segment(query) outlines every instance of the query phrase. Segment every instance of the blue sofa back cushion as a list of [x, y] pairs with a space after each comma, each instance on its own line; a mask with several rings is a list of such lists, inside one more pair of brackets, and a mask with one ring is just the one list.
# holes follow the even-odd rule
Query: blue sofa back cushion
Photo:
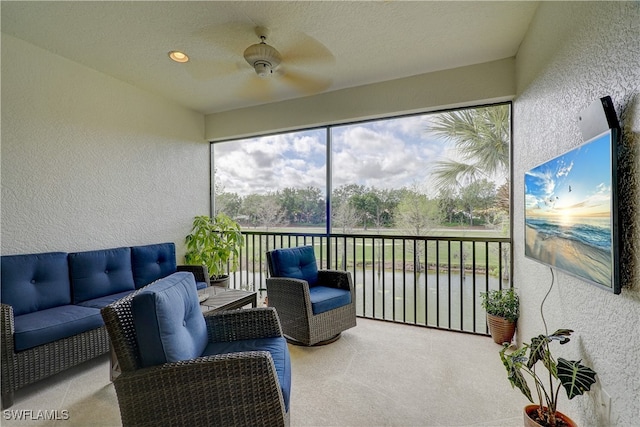
[[195, 280], [193, 274], [188, 272], [177, 272], [156, 282], [133, 297], [132, 304], [132, 311], [139, 353], [143, 367], [148, 367], [170, 362], [193, 359], [201, 356], [208, 342], [208, 338], [205, 320], [199, 305]]
[[313, 314], [316, 315], [325, 312], [347, 305], [351, 303], [351, 294], [349, 290], [320, 286], [316, 286], [309, 289], [309, 293]]
[[208, 344], [203, 353], [203, 356], [208, 356], [231, 353], [257, 351], [267, 351], [271, 354], [275, 367], [284, 400], [286, 410], [288, 413], [291, 384], [291, 367], [290, 356], [285, 337], [274, 337], [272, 338], [266, 338], [243, 340], [224, 342], [213, 342]]
[[131, 265], [131, 249], [127, 247], [80, 252], [69, 254], [69, 265], [72, 285], [73, 303], [77, 304], [81, 302], [113, 294], [135, 289]]
[[71, 294], [67, 254], [62, 252], [54, 252], [37, 254], [2, 256], [0, 268], [1, 275], [0, 282], [2, 303], [12, 305], [15, 317], [20, 315], [71, 303]]
[[293, 248], [277, 249], [270, 252], [270, 259], [271, 275], [274, 277], [282, 277], [306, 280], [311, 288], [318, 284], [318, 270], [314, 250], [312, 246], [302, 246]]
[[91, 308], [73, 305], [64, 305], [21, 315], [14, 318], [14, 345], [17, 352], [66, 338], [94, 329], [101, 327], [104, 323], [99, 310], [95, 308]]
[[135, 287], [140, 288], [159, 279], [167, 276], [176, 272], [177, 268], [176, 262], [175, 247], [175, 243], [167, 243], [156, 244], [132, 247], [132, 264]]

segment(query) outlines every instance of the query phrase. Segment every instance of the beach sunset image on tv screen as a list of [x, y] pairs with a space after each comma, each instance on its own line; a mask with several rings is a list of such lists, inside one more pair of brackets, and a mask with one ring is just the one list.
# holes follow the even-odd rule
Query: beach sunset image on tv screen
[[525, 256], [563, 270], [571, 274], [606, 288], [613, 288], [613, 275], [614, 252], [612, 248], [613, 222], [612, 201], [613, 195], [612, 176], [612, 133], [609, 131], [566, 153], [528, 171], [525, 176]]

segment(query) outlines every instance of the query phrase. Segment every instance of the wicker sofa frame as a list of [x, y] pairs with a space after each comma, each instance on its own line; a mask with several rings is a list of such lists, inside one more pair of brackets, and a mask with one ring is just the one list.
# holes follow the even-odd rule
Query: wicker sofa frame
[[[276, 308], [281, 321], [284, 334], [291, 343], [309, 346], [326, 344], [337, 340], [343, 331], [356, 326], [355, 290], [350, 272], [335, 270], [318, 270], [318, 282], [330, 286], [351, 291], [351, 303], [319, 314], [313, 314], [311, 301], [309, 293], [309, 285], [306, 280], [280, 277], [270, 277], [266, 279], [267, 290], [269, 305]], [[267, 253], [268, 263], [271, 269], [271, 254]]]
[[94, 329], [66, 338], [18, 352], [14, 351], [14, 321], [13, 308], [6, 304], [1, 304], [1, 338], [2, 356], [1, 369], [2, 405], [4, 409], [13, 405], [14, 391], [106, 353], [109, 351], [109, 340], [105, 326]]
[[[288, 426], [290, 418], [285, 406], [274, 363], [270, 353], [266, 351], [243, 352], [203, 357], [187, 361], [169, 363], [141, 369], [131, 308], [132, 300], [138, 291], [103, 308], [101, 312], [122, 372], [114, 381], [123, 426], [156, 426], [160, 425], [183, 426]], [[205, 313], [205, 318], [210, 342], [217, 342], [283, 336], [278, 316], [274, 308], [253, 308], [249, 309]]]
[[[65, 338], [24, 350], [15, 352], [14, 335], [15, 328], [13, 306], [6, 304], [0, 304], [0, 339], [1, 359], [0, 363], [1, 387], [1, 402], [3, 410], [13, 405], [15, 391], [26, 386], [56, 374], [109, 352], [110, 346], [109, 337], [105, 326], [90, 330]], [[190, 272], [194, 274], [196, 281], [209, 283], [209, 276], [206, 266], [199, 266], [179, 265], [176, 270]]]

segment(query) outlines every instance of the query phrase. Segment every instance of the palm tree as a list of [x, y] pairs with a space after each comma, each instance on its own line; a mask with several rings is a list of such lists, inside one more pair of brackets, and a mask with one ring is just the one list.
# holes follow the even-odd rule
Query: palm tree
[[509, 164], [509, 141], [510, 137], [509, 120], [509, 105], [504, 105], [461, 110], [443, 113], [436, 116], [429, 131], [446, 139], [453, 141], [461, 161], [450, 159], [442, 160], [435, 163], [434, 173], [436, 185], [440, 187], [459, 188], [469, 184], [482, 178], [491, 179], [508, 178]]

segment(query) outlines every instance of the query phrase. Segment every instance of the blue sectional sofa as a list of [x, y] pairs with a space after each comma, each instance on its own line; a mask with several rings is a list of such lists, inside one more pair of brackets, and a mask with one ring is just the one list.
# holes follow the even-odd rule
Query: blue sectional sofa
[[105, 353], [109, 351], [109, 341], [100, 312], [101, 308], [156, 280], [169, 276], [179, 271], [188, 271], [194, 274], [198, 289], [208, 286], [209, 279], [205, 266], [177, 266], [174, 243], [162, 243], [151, 245], [115, 248], [72, 253], [57, 252], [34, 254], [1, 256], [1, 345], [2, 349], [1, 368], [1, 391], [3, 408], [11, 407], [15, 390]]

